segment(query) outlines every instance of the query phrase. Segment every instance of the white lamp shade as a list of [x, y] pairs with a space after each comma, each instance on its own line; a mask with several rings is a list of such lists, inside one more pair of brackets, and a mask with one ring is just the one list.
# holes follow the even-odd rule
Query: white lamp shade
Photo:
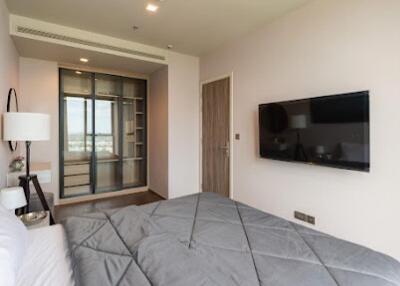
[[34, 113], [8, 112], [3, 114], [3, 141], [46, 141], [50, 139], [50, 117], [48, 114]]
[[0, 191], [0, 202], [6, 209], [13, 210], [24, 206], [27, 204], [25, 195], [24, 191], [22, 187], [13, 187], [11, 188], [7, 188]]
[[302, 114], [298, 115], [294, 115], [290, 117], [290, 119], [289, 126], [293, 129], [303, 129], [307, 128], [307, 118], [305, 114]]

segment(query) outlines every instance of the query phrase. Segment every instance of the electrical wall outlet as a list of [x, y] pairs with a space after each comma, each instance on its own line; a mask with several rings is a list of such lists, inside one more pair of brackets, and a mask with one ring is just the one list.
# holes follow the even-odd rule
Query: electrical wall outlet
[[313, 216], [308, 215], [307, 218], [307, 222], [310, 224], [315, 225], [315, 217]]
[[314, 216], [308, 215], [298, 211], [295, 211], [294, 213], [294, 217], [299, 220], [303, 221], [310, 224], [315, 225], [315, 221], [316, 221]]
[[308, 220], [307, 219], [307, 215], [303, 213], [296, 211], [294, 213], [294, 217], [299, 220], [304, 221]]

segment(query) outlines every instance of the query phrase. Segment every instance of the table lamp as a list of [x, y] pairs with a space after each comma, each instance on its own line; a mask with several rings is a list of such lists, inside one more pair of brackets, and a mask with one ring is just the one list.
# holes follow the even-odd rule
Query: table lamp
[[10, 210], [14, 210], [23, 207], [27, 204], [26, 198], [24, 193], [24, 189], [21, 187], [12, 187], [10, 188], [6, 188], [1, 190], [0, 193], [0, 204], [2, 204], [6, 209]]
[[19, 185], [24, 188], [27, 204], [24, 212], [29, 212], [30, 182], [32, 182], [44, 209], [50, 213], [50, 223], [54, 222], [51, 213], [36, 175], [30, 175], [30, 149], [32, 141], [48, 141], [50, 138], [50, 117], [48, 114], [15, 112], [8, 112], [3, 114], [3, 141], [25, 141], [26, 147], [26, 176], [19, 176], [20, 183]]

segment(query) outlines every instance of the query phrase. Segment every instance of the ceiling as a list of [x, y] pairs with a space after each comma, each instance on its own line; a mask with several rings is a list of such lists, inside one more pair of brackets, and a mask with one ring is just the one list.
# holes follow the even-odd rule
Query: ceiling
[[[257, 28], [262, 25], [299, 7], [311, 0], [112, 0], [7, 0], [7, 5], [11, 13], [94, 32], [163, 48], [171, 44], [176, 51], [193, 55], [202, 55], [219, 46]], [[160, 6], [158, 12], [152, 13], [145, 10], [145, 5], [150, 2], [155, 3]], [[138, 25], [139, 29], [134, 31], [133, 27]]]

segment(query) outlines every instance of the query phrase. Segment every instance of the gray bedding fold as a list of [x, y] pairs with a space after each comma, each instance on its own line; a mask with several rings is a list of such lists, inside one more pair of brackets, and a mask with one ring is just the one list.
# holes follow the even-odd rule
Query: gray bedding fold
[[204, 286], [235, 285], [300, 286], [400, 286], [400, 263], [389, 257], [371, 250], [298, 225], [211, 193], [200, 194], [139, 206], [133, 206], [101, 213], [87, 214], [83, 216], [68, 218], [64, 223], [74, 259], [74, 266], [78, 284], [84, 286], [144, 285]]

